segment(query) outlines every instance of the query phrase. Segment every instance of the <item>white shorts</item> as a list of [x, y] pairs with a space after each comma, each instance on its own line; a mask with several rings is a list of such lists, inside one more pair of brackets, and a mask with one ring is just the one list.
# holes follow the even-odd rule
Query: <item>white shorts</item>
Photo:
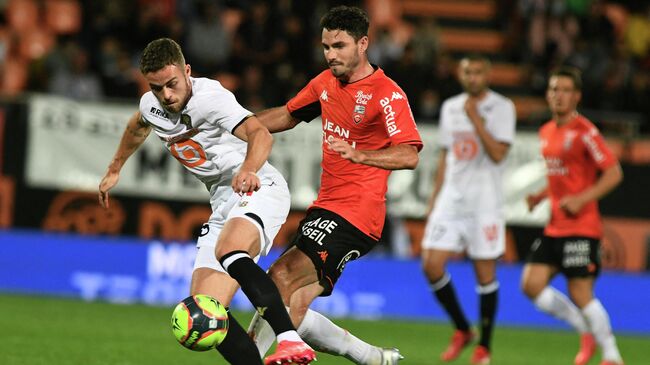
[[432, 213], [427, 222], [422, 243], [422, 249], [433, 249], [456, 252], [466, 251], [469, 259], [497, 259], [505, 253], [505, 220], [498, 215], [470, 215], [458, 217], [442, 217]]
[[[274, 239], [287, 217], [290, 207], [290, 194], [286, 183], [282, 177], [278, 175], [273, 177], [273, 181], [264, 182], [259, 190], [250, 194], [241, 195], [233, 191], [231, 187], [222, 186], [211, 189], [211, 197], [210, 201], [213, 212], [207, 223], [203, 225], [197, 244], [198, 250], [195, 262], [194, 269], [202, 267], [210, 268], [222, 272], [227, 272], [216, 259], [215, 252], [219, 235], [225, 224], [229, 220], [236, 217], [244, 218], [252, 222], [259, 229], [260, 237], [260, 254], [253, 259], [256, 263], [261, 255], [268, 254]], [[251, 215], [259, 217], [264, 227], [255, 219]]]

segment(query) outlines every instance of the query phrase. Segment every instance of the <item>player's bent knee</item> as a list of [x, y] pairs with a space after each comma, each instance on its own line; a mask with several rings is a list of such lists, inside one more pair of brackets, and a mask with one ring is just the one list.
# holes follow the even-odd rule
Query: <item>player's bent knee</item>
[[535, 299], [539, 295], [546, 285], [546, 284], [539, 281], [532, 280], [528, 279], [524, 279], [521, 284], [521, 288], [524, 294], [530, 299]]

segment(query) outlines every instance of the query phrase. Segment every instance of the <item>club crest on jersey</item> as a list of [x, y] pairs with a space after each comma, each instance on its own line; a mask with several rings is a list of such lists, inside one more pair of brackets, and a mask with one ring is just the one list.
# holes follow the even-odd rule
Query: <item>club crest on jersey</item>
[[323, 91], [320, 96], [320, 100], [321, 99], [324, 101], [328, 101], [328, 95], [326, 90], [323, 90]]
[[577, 134], [575, 131], [568, 131], [565, 136], [565, 137], [563, 145], [564, 150], [568, 150], [571, 148], [573, 141], [575, 138]]
[[359, 124], [363, 119], [365, 112], [365, 106], [361, 105], [355, 105], [353, 117], [353, 120], [355, 124]]

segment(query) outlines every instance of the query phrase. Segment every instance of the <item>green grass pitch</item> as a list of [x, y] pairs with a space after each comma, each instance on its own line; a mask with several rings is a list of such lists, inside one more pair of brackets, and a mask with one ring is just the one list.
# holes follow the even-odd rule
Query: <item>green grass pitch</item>
[[[0, 298], [0, 365], [119, 365], [226, 364], [216, 351], [197, 353], [186, 350], [176, 342], [171, 332], [170, 317], [173, 306], [168, 308], [139, 305], [120, 305], [56, 298], [2, 294]], [[362, 338], [377, 345], [398, 347], [406, 357], [400, 364], [409, 365], [422, 365], [441, 364], [437, 357], [446, 345], [451, 331], [447, 324], [385, 320], [377, 321], [345, 320], [337, 319], [336, 322]], [[498, 327], [494, 336], [492, 365], [549, 365], [572, 364], [578, 344], [578, 336], [572, 332]], [[618, 335], [618, 342], [627, 365], [650, 364], [650, 337]], [[353, 364], [345, 359], [319, 353], [318, 365]], [[471, 351], [466, 351], [454, 364], [468, 364]], [[236, 313], [241, 323], [248, 323], [251, 313]], [[590, 364], [598, 365], [599, 354]]]

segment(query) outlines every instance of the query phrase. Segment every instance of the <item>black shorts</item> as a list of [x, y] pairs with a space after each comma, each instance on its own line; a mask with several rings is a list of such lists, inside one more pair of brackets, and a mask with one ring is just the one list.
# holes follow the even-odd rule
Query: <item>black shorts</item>
[[600, 241], [593, 238], [576, 236], [566, 237], [554, 237], [544, 236], [540, 239], [535, 240], [531, 247], [527, 261], [530, 263], [539, 263], [546, 264], [557, 267], [567, 278], [582, 277], [596, 277], [600, 272], [601, 267], [600, 254]]
[[365, 234], [342, 217], [328, 210], [317, 208], [309, 211], [307, 215], [300, 223], [297, 234], [292, 243], [311, 259], [316, 269], [320, 284], [324, 289], [322, 296], [329, 296], [333, 288], [348, 262], [356, 259], [368, 253], [378, 242]]

